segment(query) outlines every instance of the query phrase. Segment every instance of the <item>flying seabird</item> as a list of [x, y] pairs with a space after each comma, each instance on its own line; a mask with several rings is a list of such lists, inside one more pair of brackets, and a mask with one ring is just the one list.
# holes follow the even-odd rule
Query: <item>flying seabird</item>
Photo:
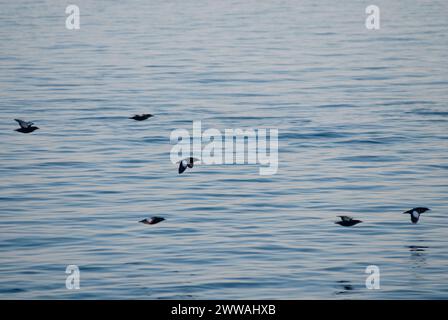
[[153, 225], [165, 220], [165, 218], [159, 217], [152, 217], [149, 219], [144, 219], [138, 222], [145, 224]]
[[416, 224], [419, 220], [421, 214], [427, 211], [430, 211], [430, 209], [425, 207], [417, 207], [410, 210], [403, 212], [403, 214], [410, 214], [412, 223]]
[[20, 126], [20, 128], [14, 130], [23, 133], [30, 133], [40, 128], [37, 127], [32, 125], [35, 123], [31, 122], [27, 122], [19, 119], [13, 119], [18, 122]]
[[181, 174], [188, 168], [193, 168], [194, 164], [194, 162], [200, 160], [198, 159], [193, 157], [189, 157], [189, 158], [184, 159], [179, 162], [179, 167], [178, 171], [180, 175]]
[[341, 218], [341, 221], [338, 221], [334, 223], [341, 225], [342, 226], [348, 227], [353, 226], [357, 224], [363, 222], [360, 220], [355, 220], [351, 217], [347, 216], [337, 216]]
[[153, 117], [153, 115], [151, 114], [143, 114], [141, 115], [134, 115], [134, 116], [129, 118], [129, 119], [133, 119], [137, 121], [142, 121], [147, 119], [151, 117]]

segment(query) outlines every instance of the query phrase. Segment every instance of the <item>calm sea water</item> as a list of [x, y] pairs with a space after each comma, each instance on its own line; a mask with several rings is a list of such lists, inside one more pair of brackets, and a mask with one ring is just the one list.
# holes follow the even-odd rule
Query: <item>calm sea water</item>
[[[374, 1], [381, 9], [381, 30], [369, 31], [365, 27], [367, 1], [126, 1], [1, 1], [0, 13], [0, 298], [65, 299], [129, 298], [136, 299], [186, 299], [251, 298], [313, 299], [448, 298], [448, 107], [448, 5], [446, 1]], [[180, 176], [170, 160], [170, 132], [178, 128], [192, 130], [192, 120], [201, 120], [203, 128], [277, 128], [279, 132], [279, 170], [275, 176], [259, 176], [258, 165], [198, 166]], [[73, 2], [81, 8], [81, 30], [71, 32], [65, 28], [65, 7]], [[81, 290], [65, 289], [65, 267], [71, 263], [80, 266]], [[366, 290], [366, 266], [380, 267], [380, 290]], [[415, 206], [427, 206], [433, 209], [414, 226], [402, 212]], [[40, 130], [28, 135], [15, 132], [14, 117], [34, 121]], [[337, 215], [351, 215], [365, 222], [351, 229], [334, 224]], [[142, 218], [161, 215], [167, 220], [152, 227], [138, 223]], [[156, 116], [144, 122], [135, 122], [126, 118], [145, 111]]]

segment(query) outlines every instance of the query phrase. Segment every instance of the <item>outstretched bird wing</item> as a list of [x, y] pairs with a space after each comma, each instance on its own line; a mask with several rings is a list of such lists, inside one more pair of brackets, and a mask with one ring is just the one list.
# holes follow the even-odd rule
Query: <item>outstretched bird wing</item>
[[181, 162], [180, 160], [179, 169], [178, 171], [180, 175], [182, 173], [186, 170], [187, 166], [186, 160], [182, 160]]
[[188, 159], [188, 164], [186, 165], [190, 168], [193, 168], [194, 164], [195, 158], [191, 157]]
[[411, 209], [407, 211], [403, 212], [403, 214], [413, 214], [413, 212], [418, 212], [420, 214], [426, 212], [426, 211], [430, 211], [430, 209], [425, 207], [418, 207]]
[[144, 219], [138, 222], [145, 224], [149, 224], [149, 221], [146, 219]]
[[193, 168], [194, 164], [194, 162], [198, 162], [199, 160], [199, 159], [194, 157], [190, 157], [189, 160], [188, 164], [186, 165], [190, 168]]
[[19, 123], [20, 127], [26, 129], [33, 125], [35, 123], [29, 122], [27, 122], [20, 119], [13, 119]]

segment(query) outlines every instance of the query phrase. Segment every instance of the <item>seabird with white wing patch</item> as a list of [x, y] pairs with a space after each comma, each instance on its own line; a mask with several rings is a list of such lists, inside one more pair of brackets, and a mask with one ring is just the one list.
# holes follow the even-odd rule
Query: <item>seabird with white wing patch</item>
[[199, 159], [193, 157], [189, 157], [189, 158], [184, 159], [179, 162], [179, 167], [178, 171], [180, 175], [181, 174], [188, 168], [193, 168], [194, 164], [194, 162], [198, 161]]
[[353, 226], [357, 224], [363, 222], [360, 220], [356, 220], [351, 217], [347, 216], [337, 216], [341, 218], [341, 221], [334, 222], [336, 223], [334, 224], [338, 224], [342, 226], [348, 227]]
[[403, 214], [410, 214], [412, 223], [415, 224], [418, 222], [421, 214], [427, 211], [430, 211], [430, 209], [425, 207], [417, 207], [410, 210], [403, 212]]
[[165, 218], [159, 217], [152, 217], [148, 219], [147, 218], [140, 221], [139, 222], [144, 224], [148, 224], [151, 225], [156, 224], [165, 220]]

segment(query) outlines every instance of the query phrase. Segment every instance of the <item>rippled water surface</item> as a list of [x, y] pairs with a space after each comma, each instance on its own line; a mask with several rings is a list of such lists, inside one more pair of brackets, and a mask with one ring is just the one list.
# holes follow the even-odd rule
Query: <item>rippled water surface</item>
[[[381, 10], [381, 30], [369, 31], [364, 26], [366, 1], [126, 1], [74, 1], [81, 9], [81, 30], [72, 31], [65, 29], [65, 1], [0, 1], [0, 298], [80, 298], [191, 299], [244, 298], [275, 299], [448, 298], [448, 61], [448, 5], [446, 1], [375, 1]], [[170, 133], [175, 129], [192, 129], [192, 120], [202, 120], [202, 128], [277, 128], [279, 132], [279, 167], [277, 175], [259, 176], [258, 165], [199, 165], [181, 175], [170, 161]], [[71, 263], [80, 266], [82, 289], [73, 291], [65, 289], [65, 267]], [[366, 290], [366, 266], [376, 265], [380, 268], [381, 290]], [[33, 121], [41, 129], [27, 135], [15, 132], [14, 117]], [[431, 207], [416, 226], [402, 212], [415, 206]], [[350, 229], [333, 224], [338, 215], [351, 215], [365, 222]], [[142, 218], [162, 215], [167, 221], [151, 226], [138, 223]], [[136, 123], [127, 117], [147, 111], [156, 117]]]

